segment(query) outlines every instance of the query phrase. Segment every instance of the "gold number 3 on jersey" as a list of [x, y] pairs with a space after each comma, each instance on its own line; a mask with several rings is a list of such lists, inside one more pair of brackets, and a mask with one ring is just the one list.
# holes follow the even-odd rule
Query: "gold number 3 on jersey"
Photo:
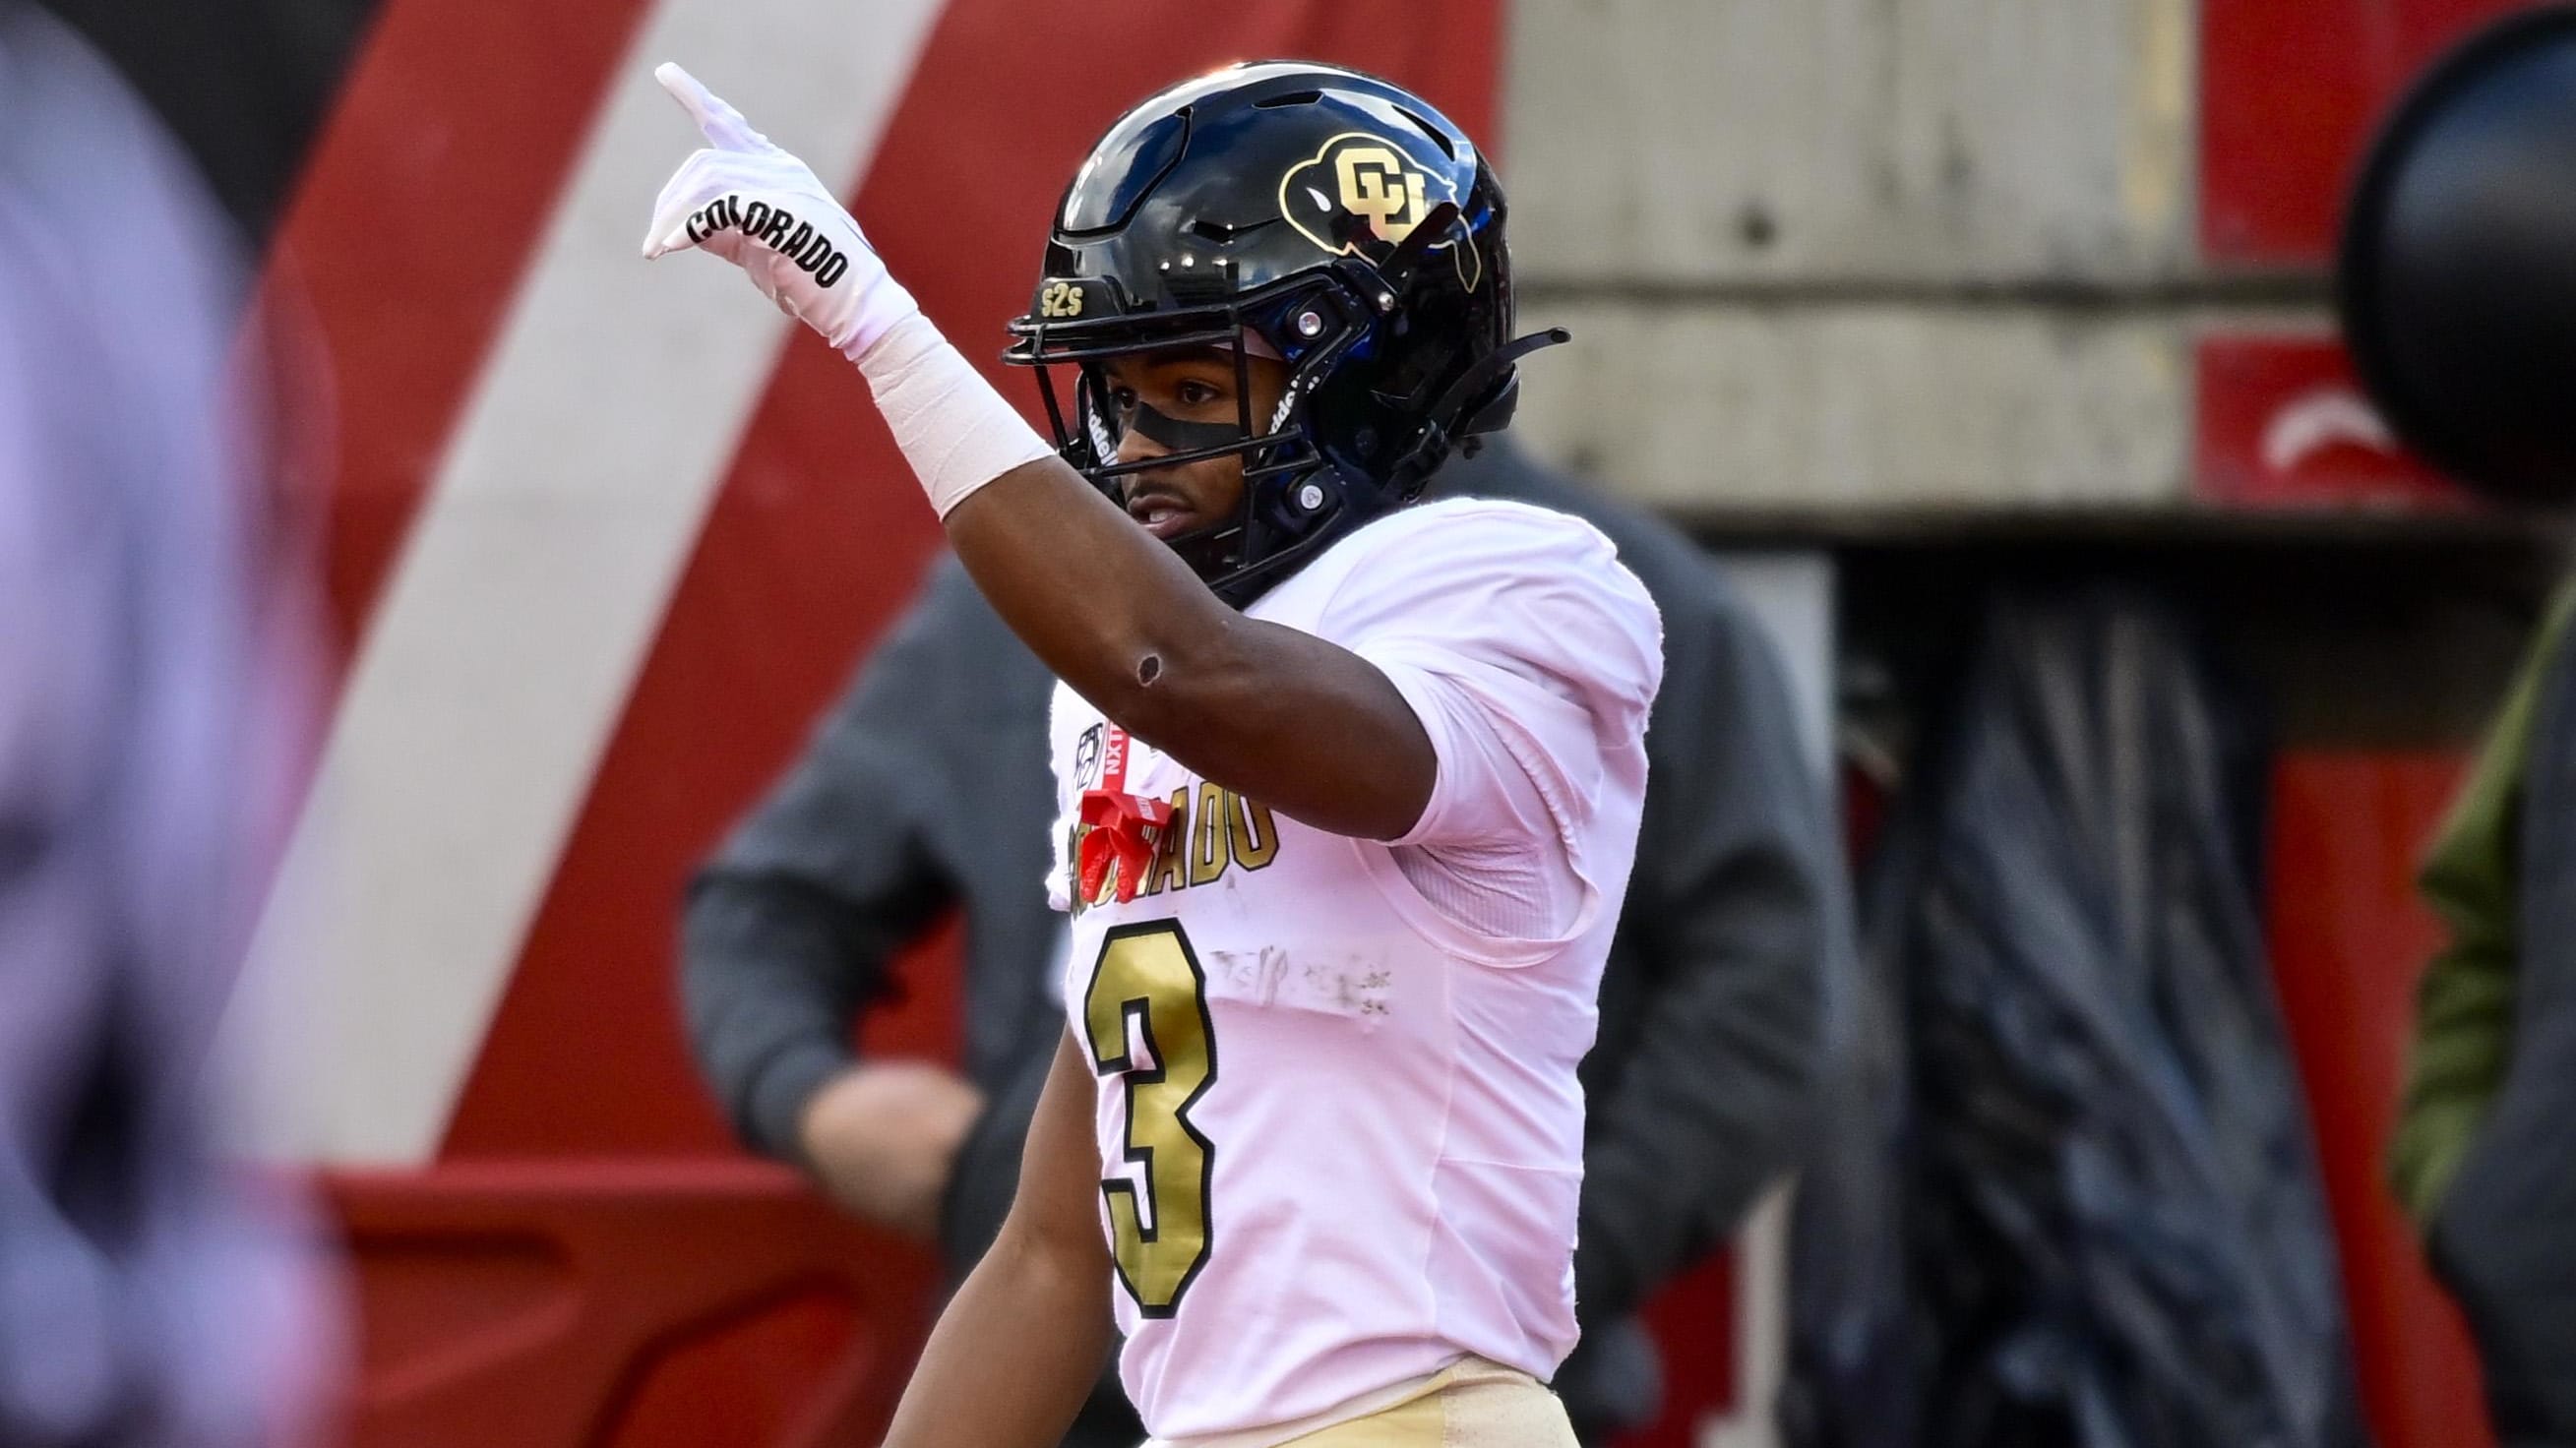
[[1105, 1177], [1101, 1185], [1113, 1229], [1113, 1254], [1121, 1283], [1147, 1318], [1168, 1318], [1211, 1253], [1212, 1235], [1209, 1195], [1216, 1149], [1189, 1120], [1188, 1111], [1217, 1079], [1217, 1060], [1203, 972], [1176, 920], [1114, 926], [1107, 934], [1085, 996], [1086, 1034], [1095, 1072], [1125, 1077], [1126, 1160], [1138, 1168], [1137, 1178]]

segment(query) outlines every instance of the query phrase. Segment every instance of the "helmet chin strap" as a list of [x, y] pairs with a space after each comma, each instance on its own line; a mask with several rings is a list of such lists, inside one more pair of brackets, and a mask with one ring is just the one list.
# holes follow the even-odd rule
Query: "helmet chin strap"
[[[1429, 472], [1457, 446], [1472, 456], [1478, 433], [1498, 430], [1509, 421], [1516, 398], [1516, 380], [1511, 376], [1518, 359], [1539, 349], [1569, 342], [1572, 335], [1564, 328], [1549, 328], [1509, 342], [1466, 371], [1447, 388], [1430, 413], [1431, 418], [1451, 417], [1455, 420], [1447, 428], [1435, 421], [1427, 422], [1397, 462], [1396, 470], [1421, 467], [1409, 497], [1417, 494]], [[1479, 403], [1476, 394], [1493, 387], [1495, 395]]]

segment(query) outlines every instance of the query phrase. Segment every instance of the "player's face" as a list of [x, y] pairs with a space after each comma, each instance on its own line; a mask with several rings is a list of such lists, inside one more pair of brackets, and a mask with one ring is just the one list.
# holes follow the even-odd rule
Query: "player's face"
[[[1213, 347], [1148, 353], [1114, 358], [1104, 365], [1112, 404], [1123, 424], [1117, 462], [1137, 462], [1238, 439], [1242, 433], [1235, 354]], [[1234, 519], [1244, 492], [1243, 457], [1237, 454], [1135, 473], [1125, 477], [1123, 497], [1127, 510], [1155, 536], [1168, 540]], [[1261, 428], [1274, 413], [1288, 380], [1287, 365], [1273, 358], [1246, 358], [1253, 425]]]

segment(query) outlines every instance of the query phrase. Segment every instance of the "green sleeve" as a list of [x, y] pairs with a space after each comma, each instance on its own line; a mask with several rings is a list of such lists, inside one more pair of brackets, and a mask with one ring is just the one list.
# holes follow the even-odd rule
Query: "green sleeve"
[[2449, 942], [2431, 958], [2418, 986], [2418, 1012], [2398, 1122], [2388, 1159], [2391, 1184], [2420, 1231], [2428, 1226], [2502, 1080], [2509, 1056], [2516, 988], [2518, 831], [2523, 783], [2543, 678], [2576, 609], [2576, 585], [2561, 590], [2521, 667], [2502, 711], [2419, 876], [2419, 889], [2447, 930]]

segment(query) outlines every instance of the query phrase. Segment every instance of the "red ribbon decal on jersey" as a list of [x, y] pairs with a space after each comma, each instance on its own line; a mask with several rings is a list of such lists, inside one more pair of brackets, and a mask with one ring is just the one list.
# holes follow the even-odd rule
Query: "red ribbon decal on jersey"
[[1082, 827], [1077, 861], [1079, 898], [1087, 906], [1105, 905], [1113, 896], [1121, 904], [1132, 901], [1140, 889], [1173, 812], [1169, 801], [1139, 797], [1126, 792], [1128, 734], [1113, 724], [1104, 728], [1101, 784], [1082, 793], [1077, 817]]

